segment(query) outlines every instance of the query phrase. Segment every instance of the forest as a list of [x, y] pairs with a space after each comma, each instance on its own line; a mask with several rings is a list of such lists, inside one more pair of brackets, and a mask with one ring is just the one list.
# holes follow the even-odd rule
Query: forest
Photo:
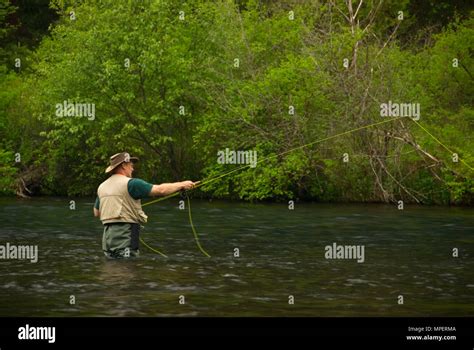
[[[135, 176], [154, 183], [213, 178], [240, 166], [219, 160], [221, 154], [234, 150], [257, 155], [253, 165], [200, 187], [195, 196], [253, 201], [293, 199], [324, 202], [371, 202], [394, 203], [400, 200], [416, 204], [474, 205], [474, 106], [474, 31], [473, 2], [457, 0], [296, 0], [274, 1], [252, 0], [186, 1], [174, 0], [146, 1], [0, 0], [1, 41], [0, 62], [0, 194], [7, 196], [94, 196], [98, 185], [108, 176], [104, 172], [111, 155], [124, 151], [140, 158]], [[366, 129], [361, 127], [387, 121]]]

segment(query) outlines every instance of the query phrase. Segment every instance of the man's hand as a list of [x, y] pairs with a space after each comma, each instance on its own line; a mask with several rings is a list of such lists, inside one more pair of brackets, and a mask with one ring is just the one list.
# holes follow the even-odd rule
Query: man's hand
[[200, 181], [194, 182], [188, 180], [186, 181], [181, 182], [182, 188], [180, 189], [185, 190], [189, 190], [193, 188], [200, 183]]

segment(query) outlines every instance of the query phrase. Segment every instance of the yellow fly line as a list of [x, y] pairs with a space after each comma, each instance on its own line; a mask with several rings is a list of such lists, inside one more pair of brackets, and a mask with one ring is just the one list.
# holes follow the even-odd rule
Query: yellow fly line
[[[452, 154], [454, 154], [455, 153], [446, 146], [437, 138], [429, 132], [426, 128], [416, 121], [417, 120], [412, 119], [413, 121], [414, 122], [424, 131], [433, 139], [444, 148], [449, 152]], [[472, 171], [474, 168], [471, 166], [466, 162], [463, 159], [459, 158], [460, 161], [467, 167]]]
[[[323, 142], [358, 131], [370, 128], [379, 125], [398, 120], [402, 118], [408, 118], [406, 117], [399, 117], [395, 118], [392, 118], [353, 129], [314, 141], [271, 156], [266, 157], [256, 162], [259, 163], [263, 162], [297, 150], [305, 148], [315, 144]], [[209, 179], [200, 181], [200, 183], [192, 189], [197, 188], [232, 174], [241, 170], [252, 166], [251, 164], [247, 164], [221, 174]], [[193, 223], [192, 218], [190, 200], [186, 191], [185, 195], [187, 199], [189, 220], [193, 233], [195, 241], [200, 251], [207, 257], [211, 257], [202, 247], [199, 241], [199, 238]], [[455, 153], [446, 146], [423, 126], [415, 120], [408, 117], [410, 119], [433, 139], [450, 153]], [[172, 198], [180, 194], [180, 192], [175, 192], [175, 193], [153, 200], [143, 204], [145, 206]], [[140, 236], [140, 240], [147, 248], [164, 257], [168, 257], [167, 256], [155, 248], [150, 247]], [[463, 159], [459, 158], [460, 161], [471, 170], [474, 170], [472, 166], [465, 162]]]

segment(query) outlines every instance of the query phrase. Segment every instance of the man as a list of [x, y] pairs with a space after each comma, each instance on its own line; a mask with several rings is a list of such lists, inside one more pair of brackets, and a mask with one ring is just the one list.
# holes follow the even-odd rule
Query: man
[[141, 208], [141, 199], [152, 196], [165, 196], [181, 190], [188, 190], [193, 188], [198, 182], [187, 181], [154, 185], [139, 179], [131, 178], [134, 170], [134, 164], [139, 159], [135, 157], [131, 157], [127, 151], [110, 156], [110, 164], [104, 172], [113, 174], [100, 185], [97, 192], [98, 196], [94, 206], [94, 216], [99, 217], [104, 226], [102, 245], [104, 253], [108, 258], [121, 258], [139, 255], [139, 235], [140, 225], [147, 222], [147, 217]]

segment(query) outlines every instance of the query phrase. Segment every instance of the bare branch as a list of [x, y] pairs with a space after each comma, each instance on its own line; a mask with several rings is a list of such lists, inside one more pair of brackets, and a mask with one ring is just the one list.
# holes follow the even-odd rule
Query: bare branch
[[353, 17], [354, 19], [356, 18], [360, 8], [361, 8], [362, 3], [363, 5], [363, 0], [361, 0], [359, 4]]
[[388, 176], [401, 188], [411, 197], [418, 203], [420, 203], [420, 201], [404, 186], [390, 173], [383, 163], [379, 158], [376, 158], [379, 163], [381, 167]]
[[333, 0], [331, 3], [336, 10], [341, 14], [342, 14], [345, 19], [350, 23], [351, 21], [339, 7], [338, 8], [334, 2]]
[[391, 197], [388, 192], [389, 191], [386, 191], [374, 167], [372, 160], [372, 158], [370, 158], [369, 161], [369, 163], [374, 174], [375, 176], [377, 186], [378, 185], [382, 192], [383, 198], [384, 201], [388, 203], [392, 198], [389, 197]]
[[394, 30], [391, 34], [388, 39], [384, 44], [382, 48], [380, 49], [375, 58], [376, 58], [380, 55], [383, 50], [391, 40], [392, 38], [395, 34], [399, 27], [401, 22], [399, 21], [397, 24], [397, 25]]

